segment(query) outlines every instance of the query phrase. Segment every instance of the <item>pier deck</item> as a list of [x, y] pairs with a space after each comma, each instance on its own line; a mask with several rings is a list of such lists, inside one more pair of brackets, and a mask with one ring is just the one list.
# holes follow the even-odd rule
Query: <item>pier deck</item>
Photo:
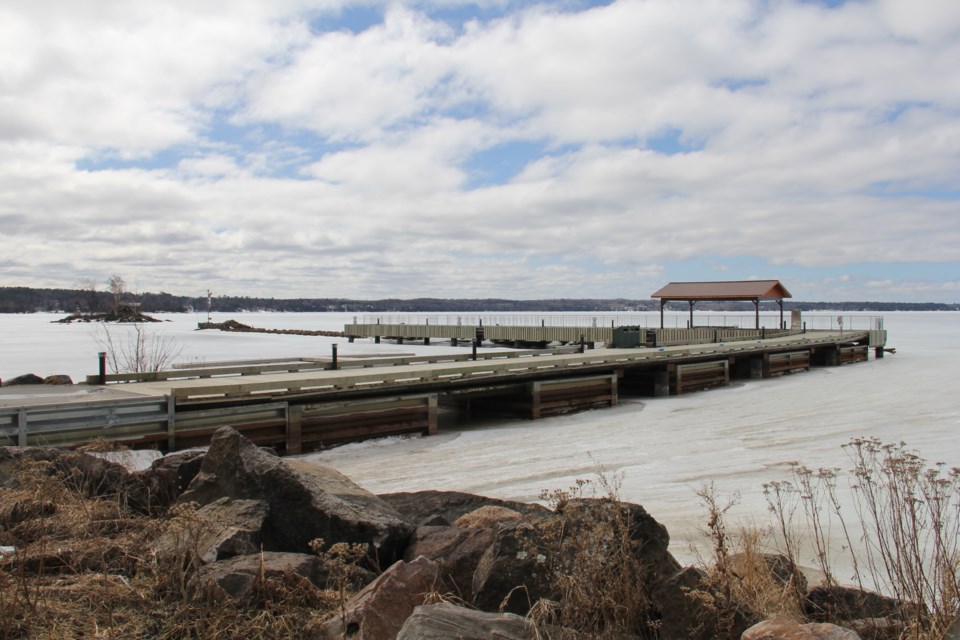
[[835, 366], [867, 359], [870, 347], [881, 357], [886, 332], [860, 331], [815, 331], [771, 338], [649, 348], [599, 349], [541, 355], [529, 352], [489, 352], [475, 360], [466, 355], [342, 360], [334, 370], [331, 362], [318, 362], [303, 370], [251, 374], [249, 367], [218, 367], [215, 371], [163, 371], [176, 379], [108, 385], [112, 393], [123, 392], [127, 399], [47, 405], [22, 401], [18, 406], [0, 410], [0, 444], [75, 444], [94, 437], [105, 437], [136, 445], [172, 449], [203, 444], [216, 428], [231, 425], [261, 444], [294, 453], [310, 447], [391, 434], [415, 432], [436, 433], [438, 407], [455, 405], [469, 410], [508, 409], [529, 418], [592, 407], [616, 405], [621, 392], [652, 396], [684, 393], [728, 384], [732, 377], [758, 378], [821, 366]]

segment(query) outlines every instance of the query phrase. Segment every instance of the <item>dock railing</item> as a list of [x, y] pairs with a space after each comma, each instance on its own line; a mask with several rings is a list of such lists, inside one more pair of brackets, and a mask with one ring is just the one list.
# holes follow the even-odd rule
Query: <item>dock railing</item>
[[[660, 316], [658, 312], [638, 312], [632, 313], [608, 312], [561, 314], [537, 313], [532, 312], [511, 314], [436, 314], [414, 313], [392, 314], [366, 314], [355, 318], [354, 324], [411, 325], [437, 325], [470, 327], [485, 326], [608, 327], [637, 326], [647, 328], [660, 328]], [[809, 330], [835, 330], [840, 328], [854, 330], [880, 330], [884, 328], [882, 316], [838, 312], [834, 313], [802, 313], [802, 321]], [[723, 312], [695, 312], [693, 318], [694, 327], [725, 328], [755, 328], [756, 318], [753, 313]], [[689, 313], [669, 312], [664, 319], [664, 328], [689, 328]], [[760, 327], [770, 329], [780, 328], [780, 313], [760, 313]], [[784, 321], [790, 329], [790, 315], [785, 313]]]

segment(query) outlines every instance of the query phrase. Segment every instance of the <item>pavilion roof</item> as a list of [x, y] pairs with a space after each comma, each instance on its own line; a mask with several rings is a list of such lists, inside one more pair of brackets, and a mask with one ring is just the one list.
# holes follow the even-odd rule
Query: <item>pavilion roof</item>
[[650, 296], [664, 300], [743, 300], [780, 299], [793, 297], [788, 290], [777, 280], [750, 280], [746, 281], [686, 282], [671, 282]]

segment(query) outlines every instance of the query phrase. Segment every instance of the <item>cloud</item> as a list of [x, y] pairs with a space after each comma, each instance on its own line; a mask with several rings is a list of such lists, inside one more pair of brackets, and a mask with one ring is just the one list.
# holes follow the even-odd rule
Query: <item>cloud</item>
[[960, 85], [953, 80], [960, 53], [960, 18], [954, 2], [873, 0], [830, 7], [787, 0], [620, 0], [603, 6], [509, 1], [481, 8], [469, 2], [238, 2], [227, 13], [209, 3], [69, 3], [47, 0], [0, 8], [0, 55], [12, 62], [0, 71], [0, 234], [19, 252], [14, 263], [0, 263], [0, 278], [20, 284], [71, 286], [79, 278], [121, 273], [144, 288], [183, 292], [206, 288], [252, 295], [584, 297], [645, 297], [668, 279], [769, 277], [790, 273], [799, 285], [785, 281], [797, 299], [877, 296], [953, 300], [960, 236], [955, 207], [960, 196]]

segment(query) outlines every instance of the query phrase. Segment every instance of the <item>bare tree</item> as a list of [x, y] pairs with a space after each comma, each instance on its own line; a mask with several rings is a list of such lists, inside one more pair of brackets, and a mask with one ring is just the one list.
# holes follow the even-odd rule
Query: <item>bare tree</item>
[[92, 277], [83, 278], [78, 282], [77, 287], [81, 294], [78, 301], [78, 314], [81, 310], [79, 308], [81, 304], [86, 307], [86, 313], [91, 314], [97, 312], [99, 306], [97, 296], [97, 280]]
[[95, 330], [95, 339], [101, 351], [107, 353], [107, 361], [113, 373], [142, 373], [159, 371], [168, 367], [183, 352], [183, 345], [169, 335], [151, 332], [142, 323], [139, 322], [112, 330], [106, 323], [99, 323]]
[[110, 291], [114, 298], [114, 312], [119, 313], [121, 299], [126, 290], [126, 282], [119, 274], [112, 274], [108, 280], [108, 286]]

